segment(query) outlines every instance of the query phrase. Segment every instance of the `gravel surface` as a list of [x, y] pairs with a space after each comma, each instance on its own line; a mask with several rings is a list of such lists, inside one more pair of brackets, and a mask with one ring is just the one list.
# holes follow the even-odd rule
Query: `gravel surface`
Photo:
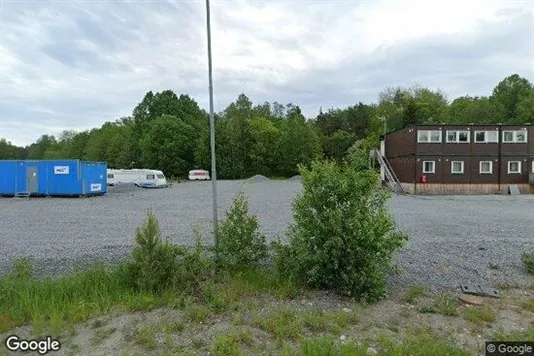
[[[33, 260], [39, 274], [51, 275], [68, 271], [77, 265], [83, 266], [96, 261], [112, 264], [128, 256], [134, 243], [135, 230], [144, 220], [147, 209], [151, 208], [159, 220], [163, 236], [168, 236], [176, 243], [192, 243], [192, 225], [202, 227], [206, 241], [211, 241], [210, 233], [212, 212], [211, 181], [176, 184], [169, 188], [157, 189], [145, 189], [128, 186], [111, 187], [107, 196], [88, 198], [0, 198], [0, 274], [5, 273], [13, 260], [26, 255]], [[398, 253], [398, 263], [403, 270], [402, 275], [390, 277], [390, 291], [394, 294], [416, 284], [425, 285], [431, 291], [454, 289], [461, 283], [497, 284], [502, 283], [523, 285], [534, 281], [522, 271], [520, 256], [523, 251], [534, 251], [534, 195], [512, 196], [393, 196], [390, 202], [391, 210], [400, 228], [408, 231], [411, 237], [410, 243]], [[273, 181], [243, 181], [218, 181], [219, 218], [223, 218], [234, 196], [243, 188], [248, 197], [251, 211], [258, 216], [262, 231], [271, 239], [284, 234], [291, 219], [291, 202], [301, 188], [299, 180]]]

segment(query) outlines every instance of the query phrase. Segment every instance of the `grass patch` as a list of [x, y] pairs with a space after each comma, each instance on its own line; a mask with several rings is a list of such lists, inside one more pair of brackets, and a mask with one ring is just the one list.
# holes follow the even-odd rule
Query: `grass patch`
[[202, 323], [206, 321], [211, 317], [213, 313], [212, 312], [207, 306], [198, 304], [193, 304], [186, 306], [185, 310], [188, 317], [190, 321], [200, 323]]
[[410, 304], [412, 304], [416, 299], [425, 295], [425, 287], [420, 285], [414, 285], [416, 286], [411, 286], [407, 294], [404, 299], [404, 301]]
[[467, 356], [471, 354], [455, 346], [453, 341], [448, 337], [440, 335], [428, 328], [416, 328], [418, 329], [408, 330], [405, 339], [400, 343], [389, 338], [381, 336], [378, 339], [378, 346], [382, 351], [379, 355], [394, 356], [406, 355], [417, 356], [426, 356], [430, 355], [437, 356]]
[[534, 299], [530, 299], [530, 300], [524, 303], [523, 306], [524, 309], [533, 313], [534, 313]]
[[108, 338], [116, 332], [116, 328], [100, 328], [95, 330], [92, 340], [93, 345], [97, 345], [101, 343], [106, 339]]
[[271, 310], [265, 315], [255, 314], [252, 318], [252, 325], [261, 329], [269, 333], [279, 340], [289, 338], [295, 339], [301, 335], [303, 325], [301, 319], [297, 313], [289, 308], [285, 307], [280, 307], [282, 308]]
[[524, 267], [527, 272], [527, 273], [532, 274], [534, 275], [534, 252], [530, 253], [523, 253], [521, 257], [522, 262]]
[[27, 258], [16, 262], [13, 271], [7, 276], [0, 280], [0, 328], [11, 328], [31, 323], [36, 331], [44, 331], [48, 327], [61, 329], [64, 321], [77, 322], [84, 321], [93, 315], [106, 313], [115, 305], [123, 303], [125, 299], [136, 295], [122, 284], [119, 273], [100, 266], [95, 266], [84, 271], [76, 271], [70, 274], [57, 278], [35, 279], [32, 275], [32, 268]]
[[140, 326], [136, 331], [135, 340], [137, 344], [142, 346], [147, 349], [152, 350], [157, 347], [156, 334], [156, 330], [154, 326]]
[[463, 313], [464, 319], [475, 324], [492, 323], [496, 321], [497, 317], [496, 313], [492, 309], [488, 307], [471, 307], [464, 310]]
[[248, 346], [252, 345], [253, 341], [253, 337], [252, 333], [248, 330], [234, 330], [224, 334], [217, 337], [211, 349], [211, 354], [214, 356], [236, 356], [245, 355], [241, 351], [241, 346], [244, 345]]
[[442, 294], [435, 300], [434, 307], [437, 313], [446, 316], [455, 316], [459, 315], [458, 310], [458, 306], [459, 304], [457, 299], [454, 295], [448, 294]]
[[534, 342], [534, 327], [530, 326], [524, 332], [518, 331], [511, 331], [500, 328], [494, 333], [491, 339], [493, 341], [525, 341]]

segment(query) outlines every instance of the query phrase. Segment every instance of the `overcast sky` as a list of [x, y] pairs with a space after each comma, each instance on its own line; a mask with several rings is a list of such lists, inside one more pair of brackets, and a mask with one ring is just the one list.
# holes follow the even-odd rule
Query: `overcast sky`
[[[489, 95], [496, 83], [515, 72], [534, 82], [534, 0], [361, 1], [211, 0], [215, 109], [220, 111], [243, 91], [256, 103], [267, 101], [299, 104], [308, 118], [316, 115], [320, 107], [344, 107], [361, 101], [376, 102], [380, 91], [390, 86], [410, 86], [416, 83], [423, 86], [442, 89], [450, 99], [464, 95]], [[208, 109], [207, 53], [205, 1], [114, 1], [110, 0], [64, 1], [0, 0], [1, 33], [1, 89], [0, 136], [18, 145], [30, 144], [43, 134], [57, 134], [63, 130], [85, 130], [129, 114], [148, 90], [159, 91], [167, 89], [193, 96], [203, 108]]]

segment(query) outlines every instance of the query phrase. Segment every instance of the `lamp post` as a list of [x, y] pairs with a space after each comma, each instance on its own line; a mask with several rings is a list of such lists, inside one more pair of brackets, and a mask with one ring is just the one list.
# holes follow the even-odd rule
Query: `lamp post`
[[219, 258], [218, 253], [218, 225], [217, 202], [217, 189], [215, 145], [215, 128], [214, 115], [213, 92], [212, 63], [211, 38], [210, 9], [210, 4], [209, 0], [206, 0], [206, 9], [207, 31], [208, 59], [209, 92], [210, 110], [210, 134], [211, 156], [211, 169], [212, 191], [213, 218], [214, 240], [216, 251], [215, 259], [217, 262]]

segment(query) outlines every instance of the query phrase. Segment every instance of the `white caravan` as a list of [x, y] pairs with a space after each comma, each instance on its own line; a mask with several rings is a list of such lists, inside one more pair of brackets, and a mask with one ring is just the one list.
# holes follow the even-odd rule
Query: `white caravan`
[[158, 170], [144, 169], [107, 169], [107, 184], [113, 186], [117, 184], [132, 183], [139, 187], [148, 188], [166, 187], [167, 185], [166, 177], [164, 176], [163, 172]]
[[210, 179], [209, 172], [206, 170], [192, 170], [190, 171], [189, 172], [189, 180], [208, 180]]

